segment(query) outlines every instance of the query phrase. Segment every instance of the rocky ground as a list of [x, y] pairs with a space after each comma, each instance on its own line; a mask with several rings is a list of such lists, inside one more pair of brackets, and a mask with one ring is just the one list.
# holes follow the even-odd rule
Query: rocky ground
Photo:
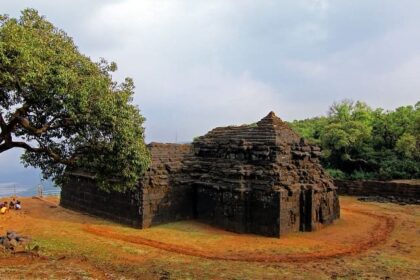
[[192, 221], [173, 223], [144, 230], [137, 230], [71, 211], [56, 206], [57, 198], [49, 198], [47, 202], [30, 198], [22, 199], [23, 211], [12, 211], [0, 216], [0, 234], [13, 230], [17, 236], [31, 237], [31, 241], [18, 253], [8, 249], [0, 250], [0, 275], [7, 275], [8, 279], [228, 279], [417, 279], [420, 274], [420, 205], [400, 205], [393, 203], [361, 202], [355, 198], [341, 197], [342, 218], [333, 225], [311, 233], [295, 233], [278, 239], [249, 235], [238, 235]]

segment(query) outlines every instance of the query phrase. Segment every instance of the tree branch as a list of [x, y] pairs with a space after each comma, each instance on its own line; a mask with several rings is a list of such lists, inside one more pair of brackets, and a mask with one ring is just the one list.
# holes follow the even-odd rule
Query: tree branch
[[0, 112], [0, 130], [1, 128], [0, 135], [0, 145], [4, 140], [5, 142], [6, 132], [7, 126], [5, 120], [4, 120], [2, 112]]
[[19, 120], [19, 124], [31, 134], [38, 136], [40, 136], [47, 131], [51, 127], [51, 123], [47, 123], [42, 126], [41, 128], [37, 128], [30, 125], [30, 123], [28, 119], [23, 117], [20, 117]]
[[25, 115], [26, 115], [29, 110], [29, 105], [25, 104], [20, 108], [16, 109], [17, 110], [13, 113], [8, 125], [6, 129], [7, 133], [10, 133], [15, 130], [16, 125], [19, 123], [21, 118]]
[[[48, 131], [67, 127], [71, 125], [71, 119], [66, 116], [68, 115], [62, 114], [61, 115], [53, 117], [49, 122], [45, 123], [42, 127], [38, 128], [31, 125], [29, 119], [24, 117], [20, 117], [19, 122], [19, 123], [22, 127], [28, 131], [28, 133], [39, 137], [40, 136], [44, 133]], [[58, 119], [58, 123], [54, 124]], [[61, 117], [61, 121], [59, 120]]]
[[52, 150], [45, 147], [38, 147], [38, 148], [30, 146], [28, 143], [24, 142], [19, 142], [14, 141], [10, 142], [7, 142], [0, 145], [0, 153], [13, 148], [22, 148], [30, 152], [41, 153], [43, 153], [49, 156], [54, 162], [63, 164], [68, 165], [73, 165], [78, 157], [75, 157], [75, 156], [68, 159], [63, 158], [57, 153]]
[[21, 148], [26, 150], [30, 152], [46, 154], [49, 157], [55, 162], [67, 165], [73, 165], [77, 159], [76, 155], [68, 159], [61, 157], [61, 155], [53, 150], [46, 147], [33, 147], [27, 143], [18, 141], [13, 141], [12, 134], [18, 124], [22, 126], [22, 128], [28, 131], [28, 133], [36, 136], [40, 136], [47, 131], [51, 129], [58, 129], [66, 125], [60, 124], [52, 125], [58, 118], [57, 116], [44, 125], [40, 128], [33, 127], [30, 123], [27, 117], [29, 110], [29, 105], [24, 104], [21, 108], [16, 109], [16, 110], [12, 115], [10, 119], [9, 123], [6, 123], [2, 114], [0, 112], [0, 126], [1, 130], [0, 135], [0, 153], [8, 150], [14, 148]]
[[1, 111], [0, 114], [0, 128], [3, 130], [1, 131], [6, 130], [7, 126], [5, 121], [3, 117], [3, 113]]

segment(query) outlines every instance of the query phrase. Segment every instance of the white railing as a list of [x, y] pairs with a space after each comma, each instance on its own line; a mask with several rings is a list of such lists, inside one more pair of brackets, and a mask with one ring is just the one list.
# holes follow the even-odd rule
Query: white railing
[[61, 191], [60, 188], [50, 187], [39, 185], [35, 187], [26, 185], [14, 184], [0, 184], [0, 197], [24, 196], [32, 196], [34, 195], [42, 197], [43, 196], [59, 196]]
[[24, 191], [31, 188], [29, 186], [14, 184], [7, 185], [3, 184], [1, 185], [0, 186], [0, 197], [16, 196], [20, 191]]
[[46, 196], [59, 196], [61, 192], [59, 188], [55, 188], [53, 189], [49, 188], [47, 191], [44, 186], [37, 186], [37, 196], [41, 197]]

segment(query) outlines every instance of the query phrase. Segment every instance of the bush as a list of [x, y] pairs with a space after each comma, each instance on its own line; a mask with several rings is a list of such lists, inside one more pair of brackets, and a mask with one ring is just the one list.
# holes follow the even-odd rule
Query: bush
[[338, 169], [332, 169], [326, 168], [328, 169], [325, 169], [328, 174], [335, 179], [346, 179], [346, 174], [342, 171]]
[[372, 172], [366, 172], [362, 170], [356, 170], [348, 176], [348, 179], [357, 180], [369, 180], [376, 179], [376, 174]]

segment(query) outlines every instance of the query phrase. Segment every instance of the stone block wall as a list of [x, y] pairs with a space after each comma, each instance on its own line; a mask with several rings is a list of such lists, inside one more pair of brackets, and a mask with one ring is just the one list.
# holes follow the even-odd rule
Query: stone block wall
[[270, 192], [258, 190], [255, 190], [250, 193], [249, 200], [249, 219], [247, 222], [248, 228], [248, 232], [256, 234], [268, 236], [279, 237], [280, 235], [281, 224], [280, 219], [281, 210], [280, 207], [281, 203], [280, 192]]
[[334, 181], [338, 188], [338, 192], [340, 195], [361, 196], [375, 196], [387, 198], [394, 198], [411, 203], [416, 203], [420, 202], [420, 180], [406, 181], [376, 181], [372, 180], [360, 181], [336, 180]]
[[340, 212], [336, 210], [340, 208], [339, 203], [336, 192], [331, 190], [324, 192], [320, 192], [314, 191], [312, 194], [312, 230], [314, 230], [321, 227], [332, 223], [336, 219], [340, 218]]
[[[298, 190], [293, 192], [281, 191], [280, 194], [280, 208], [279, 217], [280, 235], [282, 235], [291, 232], [296, 232], [300, 230], [301, 226], [301, 214], [300, 204], [301, 198], [300, 200], [301, 191]], [[302, 214], [302, 219], [304, 216]]]
[[60, 205], [67, 208], [88, 213], [94, 215], [112, 220], [116, 222], [129, 225], [135, 227], [141, 227], [141, 214], [139, 210], [140, 202], [140, 197], [137, 190], [123, 193], [113, 192], [106, 192], [101, 190], [96, 187], [91, 176], [90, 175], [78, 172], [80, 173], [72, 173], [67, 183], [62, 187], [60, 201]]
[[198, 219], [223, 228], [227, 230], [242, 233], [247, 232], [246, 226], [247, 216], [246, 199], [240, 198], [246, 194], [238, 192], [233, 192], [221, 189], [217, 190], [197, 185], [195, 187], [196, 193], [196, 208], [195, 215]]
[[173, 221], [193, 218], [193, 194], [186, 176], [182, 171], [184, 166], [183, 161], [188, 159], [191, 154], [191, 145], [151, 143], [148, 147], [152, 156], [151, 166], [134, 190], [125, 193], [113, 192], [105, 192], [98, 189], [94, 184], [91, 176], [80, 172], [71, 174], [70, 179], [62, 188], [60, 205], [67, 208], [85, 212], [121, 223], [141, 228], [146, 228], [151, 226]]
[[184, 167], [184, 162], [188, 160], [192, 154], [192, 149], [191, 145], [185, 144], [172, 144], [152, 143], [148, 145], [150, 150], [152, 162], [149, 169], [140, 183], [139, 189], [140, 193], [140, 211], [142, 218], [141, 227], [144, 228], [168, 222], [193, 218], [193, 193], [190, 187], [188, 174], [183, 173]]

